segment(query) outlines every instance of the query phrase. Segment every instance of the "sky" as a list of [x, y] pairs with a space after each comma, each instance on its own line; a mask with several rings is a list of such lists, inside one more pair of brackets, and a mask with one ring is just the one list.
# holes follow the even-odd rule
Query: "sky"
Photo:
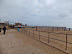
[[19, 22], [25, 24], [36, 26], [36, 25], [41, 26], [61, 26], [68, 27], [72, 27], [72, 0], [0, 0], [0, 17], [1, 21], [6, 21], [15, 22]]

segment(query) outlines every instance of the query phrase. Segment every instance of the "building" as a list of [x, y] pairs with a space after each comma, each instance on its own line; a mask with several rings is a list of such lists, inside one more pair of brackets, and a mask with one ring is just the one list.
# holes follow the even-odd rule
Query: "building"
[[0, 27], [2, 25], [7, 25], [4, 23], [0, 23]]
[[18, 22], [19, 23], [15, 23], [15, 26], [19, 26], [20, 25], [21, 27], [22, 24]]
[[7, 25], [9, 25], [9, 21], [5, 21], [3, 22]]

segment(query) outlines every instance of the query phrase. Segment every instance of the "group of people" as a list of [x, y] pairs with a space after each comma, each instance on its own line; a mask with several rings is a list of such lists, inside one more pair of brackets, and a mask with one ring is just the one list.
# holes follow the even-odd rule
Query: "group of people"
[[[3, 33], [4, 35], [6, 31], [6, 27], [4, 25], [3, 29]], [[0, 31], [1, 33], [1, 29], [0, 27]]]

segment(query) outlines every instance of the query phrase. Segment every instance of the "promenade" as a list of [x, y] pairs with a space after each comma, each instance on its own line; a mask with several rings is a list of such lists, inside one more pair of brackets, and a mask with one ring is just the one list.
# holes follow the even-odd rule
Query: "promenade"
[[15, 31], [17, 30], [12, 29], [10, 30], [8, 30], [5, 35], [2, 34], [3, 32], [0, 33], [0, 54], [66, 54], [52, 47], [39, 42], [31, 38], [27, 35], [23, 33], [19, 32]]

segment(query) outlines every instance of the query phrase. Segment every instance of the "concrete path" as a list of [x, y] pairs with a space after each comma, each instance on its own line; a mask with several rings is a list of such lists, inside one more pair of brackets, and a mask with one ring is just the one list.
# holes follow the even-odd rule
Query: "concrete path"
[[[23, 34], [21, 34], [21, 33], [14, 30], [8, 30], [4, 36], [1, 32], [0, 35], [0, 54], [49, 54], [47, 53], [40, 48], [39, 48], [35, 46], [35, 42], [27, 37]], [[31, 42], [32, 41], [34, 42]]]

